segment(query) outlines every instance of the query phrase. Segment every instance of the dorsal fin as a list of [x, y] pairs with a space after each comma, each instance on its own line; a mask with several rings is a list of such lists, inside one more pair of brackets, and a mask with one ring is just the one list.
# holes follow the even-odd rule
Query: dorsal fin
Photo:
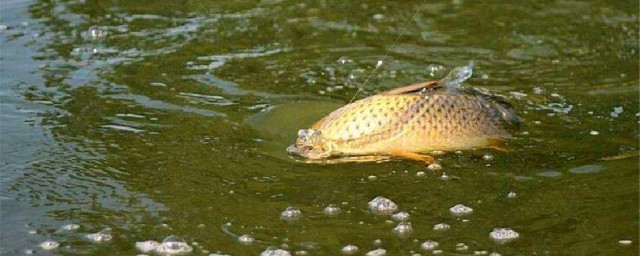
[[429, 82], [425, 82], [408, 85], [390, 90], [379, 94], [382, 95], [396, 95], [412, 93], [418, 92], [424, 89], [430, 90], [433, 89], [439, 88], [442, 86], [437, 82], [439, 81], [427, 81]]

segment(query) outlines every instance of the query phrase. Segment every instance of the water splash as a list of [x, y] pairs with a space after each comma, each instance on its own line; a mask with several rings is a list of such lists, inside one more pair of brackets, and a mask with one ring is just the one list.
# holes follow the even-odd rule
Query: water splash
[[467, 80], [472, 76], [473, 70], [473, 64], [472, 60], [465, 66], [461, 66], [453, 68], [444, 78], [439, 81], [444, 87], [449, 88], [460, 88], [463, 82]]

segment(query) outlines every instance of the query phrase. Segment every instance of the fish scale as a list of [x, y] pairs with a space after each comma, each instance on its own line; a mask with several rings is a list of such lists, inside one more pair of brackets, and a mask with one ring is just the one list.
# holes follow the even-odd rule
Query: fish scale
[[323, 137], [334, 145], [333, 150], [345, 154], [372, 154], [394, 150], [399, 150], [417, 152], [432, 150], [466, 149], [485, 146], [490, 138], [505, 138], [510, 136], [502, 125], [503, 117], [510, 113], [503, 113], [506, 109], [495, 102], [480, 95], [469, 93], [452, 93], [442, 90], [424, 94], [374, 95], [347, 105], [335, 111], [313, 125], [313, 129], [320, 131]]

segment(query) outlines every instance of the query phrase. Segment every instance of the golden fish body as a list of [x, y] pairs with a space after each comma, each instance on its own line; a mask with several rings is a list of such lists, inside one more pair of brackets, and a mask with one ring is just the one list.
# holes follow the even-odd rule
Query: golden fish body
[[420, 93], [384, 93], [368, 97], [349, 104], [331, 113], [316, 123], [309, 129], [300, 131], [293, 153], [310, 158], [323, 158], [331, 156], [376, 155], [385, 155], [391, 152], [423, 152], [435, 150], [461, 150], [487, 146], [492, 139], [502, 139], [510, 136], [503, 126], [504, 121], [516, 117], [505, 104], [494, 100], [490, 95], [476, 90], [453, 92], [441, 89]]

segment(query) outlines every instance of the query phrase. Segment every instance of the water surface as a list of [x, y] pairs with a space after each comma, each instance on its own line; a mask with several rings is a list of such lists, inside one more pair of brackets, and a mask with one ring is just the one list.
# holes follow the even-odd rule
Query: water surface
[[[1, 142], [0, 179], [0, 254], [129, 255], [137, 253], [135, 243], [178, 235], [194, 247], [192, 254], [258, 255], [271, 245], [301, 255], [337, 255], [346, 244], [356, 245], [361, 253], [384, 247], [389, 255], [432, 254], [421, 249], [423, 241], [436, 240], [446, 255], [496, 252], [505, 255], [637, 255], [639, 218], [638, 152], [639, 144], [638, 3], [634, 1], [404, 1], [400, 3], [315, 1], [307, 2], [268, 0], [235, 2], [207, 1], [5, 1], [0, 6], [0, 80]], [[465, 86], [478, 86], [508, 96], [523, 121], [504, 153], [487, 149], [439, 155], [443, 169], [432, 171], [420, 163], [401, 160], [384, 162], [325, 165], [300, 163], [284, 153], [297, 131], [348, 102], [359, 89], [358, 98], [402, 85], [441, 77], [450, 69], [473, 60], [475, 73]], [[369, 212], [367, 203], [379, 195], [390, 199], [410, 215], [412, 234], [398, 236], [396, 220]], [[494, 228], [511, 228], [520, 235], [516, 240], [502, 244], [489, 238]], [[110, 228], [113, 239], [102, 244], [87, 240], [86, 235]], [[296, 221], [281, 220], [281, 212], [292, 205], [304, 214]], [[471, 215], [454, 216], [449, 209], [458, 203], [473, 208]], [[48, 239], [60, 242], [60, 247], [46, 252], [39, 245]], [[333, 217], [322, 211], [332, 203], [342, 210]], [[237, 240], [244, 233], [256, 239], [248, 245]], [[367, 83], [362, 85], [380, 59], [384, 62]], [[60, 230], [65, 224], [79, 224], [77, 231]], [[449, 231], [433, 230], [438, 223], [449, 224]]]

